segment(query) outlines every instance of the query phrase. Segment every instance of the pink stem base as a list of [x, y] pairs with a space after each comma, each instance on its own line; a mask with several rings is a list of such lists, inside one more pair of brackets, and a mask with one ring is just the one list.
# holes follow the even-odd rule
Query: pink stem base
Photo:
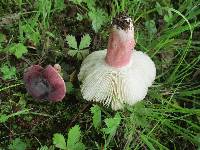
[[113, 67], [115, 67], [120, 68], [125, 66], [128, 65], [131, 59], [132, 51], [135, 45], [135, 43], [134, 39], [130, 39], [126, 41], [119, 36], [116, 32], [112, 32], [109, 37], [108, 48], [107, 47], [107, 52], [105, 60], [107, 64]]

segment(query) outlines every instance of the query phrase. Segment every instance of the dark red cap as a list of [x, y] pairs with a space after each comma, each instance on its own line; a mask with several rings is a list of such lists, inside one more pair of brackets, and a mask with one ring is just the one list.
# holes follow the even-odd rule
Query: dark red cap
[[50, 65], [48, 65], [45, 69], [38, 65], [34, 65], [25, 70], [25, 71], [23, 79], [24, 80], [27, 91], [30, 95], [37, 99], [45, 99], [56, 102], [57, 101], [61, 101], [65, 96], [66, 90], [65, 83], [63, 79], [55, 68]]

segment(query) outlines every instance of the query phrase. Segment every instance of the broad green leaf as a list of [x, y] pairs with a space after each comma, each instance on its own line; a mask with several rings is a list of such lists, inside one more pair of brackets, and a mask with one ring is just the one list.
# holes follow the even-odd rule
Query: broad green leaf
[[82, 60], [83, 57], [82, 56], [80, 52], [78, 52], [76, 57], [77, 57], [78, 60]]
[[84, 150], [85, 148], [84, 143], [83, 145], [80, 141], [81, 135], [80, 127], [77, 125], [76, 125], [70, 129], [68, 134], [67, 145], [67, 149], [72, 150]]
[[8, 116], [4, 114], [0, 114], [0, 123], [3, 123], [7, 121], [9, 117]]
[[79, 142], [81, 135], [80, 127], [77, 125], [76, 125], [70, 129], [68, 135], [67, 144], [68, 148], [71, 148], [75, 146], [75, 144]]
[[108, 21], [108, 18], [106, 13], [101, 9], [92, 9], [88, 14], [90, 18], [92, 21], [92, 27], [96, 33], [97, 32], [98, 32], [102, 25]]
[[70, 35], [67, 35], [66, 38], [67, 44], [68, 42], [69, 47], [74, 48], [76, 50], [78, 50], [77, 43], [77, 42], [74, 36]]
[[4, 80], [8, 80], [16, 77], [16, 68], [14, 67], [10, 67], [4, 64], [3, 64], [0, 69], [1, 73], [2, 73], [3, 77]]
[[20, 138], [16, 138], [16, 139], [12, 141], [12, 143], [8, 146], [9, 150], [26, 150], [27, 145], [25, 145], [27, 144], [23, 142]]
[[78, 52], [78, 50], [69, 50], [68, 53], [68, 55], [74, 57]]
[[28, 51], [26, 46], [25, 46], [21, 43], [16, 43], [18, 44], [14, 43], [12, 44], [8, 47], [8, 51], [15, 55], [18, 59], [22, 57], [22, 55], [27, 53]]
[[79, 47], [80, 50], [85, 48], [89, 47], [90, 43], [91, 43], [91, 39], [89, 35], [90, 34], [88, 34], [84, 35], [81, 39], [81, 41]]
[[82, 59], [89, 55], [89, 50], [87, 49], [85, 49], [78, 52], [81, 53]]
[[57, 133], [53, 135], [53, 144], [58, 148], [63, 149], [67, 149], [67, 148], [64, 136], [61, 134]]
[[85, 150], [86, 149], [84, 144], [80, 142], [78, 143], [74, 146], [73, 150]]
[[99, 106], [97, 105], [92, 105], [94, 106], [90, 108], [92, 109], [90, 109], [92, 114], [93, 114], [92, 119], [93, 117], [93, 124], [96, 129], [99, 127], [100, 127], [101, 123], [101, 110]]
[[117, 114], [113, 117], [115, 118], [106, 118], [105, 121], [107, 128], [103, 128], [102, 131], [106, 134], [115, 134], [116, 131], [121, 121], [121, 117], [119, 113], [115, 113]]

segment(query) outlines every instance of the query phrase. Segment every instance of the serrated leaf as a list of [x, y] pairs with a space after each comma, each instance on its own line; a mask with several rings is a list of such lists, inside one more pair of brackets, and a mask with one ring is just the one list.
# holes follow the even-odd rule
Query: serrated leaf
[[84, 58], [89, 55], [89, 50], [87, 49], [85, 49], [78, 52], [81, 53], [82, 58]]
[[1, 73], [2, 73], [3, 77], [4, 80], [8, 80], [14, 78], [16, 75], [16, 68], [14, 67], [10, 67], [4, 64], [3, 64], [0, 69]]
[[15, 55], [18, 59], [22, 57], [22, 55], [27, 53], [28, 51], [26, 46], [25, 46], [21, 43], [16, 43], [18, 44], [14, 43], [10, 45], [8, 49], [8, 51]]
[[0, 114], [0, 123], [3, 123], [7, 121], [9, 117], [8, 116], [4, 114]]
[[78, 60], [82, 60], [83, 57], [82, 56], [80, 52], [78, 52], [76, 57], [77, 57]]
[[94, 106], [90, 108], [92, 109], [90, 109], [92, 114], [93, 114], [92, 119], [93, 117], [93, 124], [96, 129], [100, 127], [101, 123], [101, 110], [99, 106], [97, 105], [92, 105]]
[[78, 52], [78, 50], [69, 50], [68, 53], [68, 55], [74, 57]]
[[88, 14], [90, 18], [92, 21], [92, 27], [96, 33], [97, 32], [98, 32], [102, 25], [106, 22], [107, 22], [108, 18], [107, 14], [101, 9], [92, 9]]
[[58, 148], [63, 149], [67, 149], [67, 148], [64, 136], [61, 134], [57, 133], [53, 135], [53, 144]]
[[117, 114], [113, 117], [115, 118], [106, 118], [105, 121], [107, 128], [103, 128], [102, 131], [106, 134], [115, 134], [116, 131], [121, 121], [121, 117], [119, 113], [115, 113]]
[[78, 49], [77, 44], [77, 42], [74, 36], [70, 35], [67, 35], [66, 38], [67, 44], [68, 42], [69, 47], [73, 48], [77, 50]]
[[84, 144], [79, 142], [80, 143], [77, 143], [73, 149], [74, 150], [85, 150], [86, 149]]
[[84, 150], [85, 148], [84, 144], [80, 142], [81, 134], [80, 127], [77, 125], [76, 125], [70, 129], [68, 134], [67, 145], [67, 149], [72, 150], [78, 149], [82, 150], [82, 149]]
[[46, 145], [44, 146], [39, 147], [41, 148], [37, 148], [37, 150], [49, 150], [47, 146]]
[[80, 50], [85, 48], [89, 47], [90, 43], [91, 43], [91, 39], [89, 35], [90, 34], [88, 34], [84, 35], [81, 39], [81, 41], [79, 47]]
[[77, 125], [76, 125], [69, 130], [67, 144], [68, 148], [75, 146], [75, 144], [79, 142], [81, 134], [80, 127]]

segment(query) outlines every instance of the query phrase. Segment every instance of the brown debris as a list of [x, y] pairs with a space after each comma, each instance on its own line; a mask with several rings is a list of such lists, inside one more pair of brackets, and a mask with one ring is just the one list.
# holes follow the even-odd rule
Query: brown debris
[[114, 26], [115, 25], [118, 27], [116, 28], [121, 28], [123, 30], [128, 30], [130, 27], [130, 22], [131, 24], [130, 20], [126, 19], [131, 17], [128, 16], [124, 13], [120, 13], [120, 14], [116, 16], [113, 20], [112, 25]]

